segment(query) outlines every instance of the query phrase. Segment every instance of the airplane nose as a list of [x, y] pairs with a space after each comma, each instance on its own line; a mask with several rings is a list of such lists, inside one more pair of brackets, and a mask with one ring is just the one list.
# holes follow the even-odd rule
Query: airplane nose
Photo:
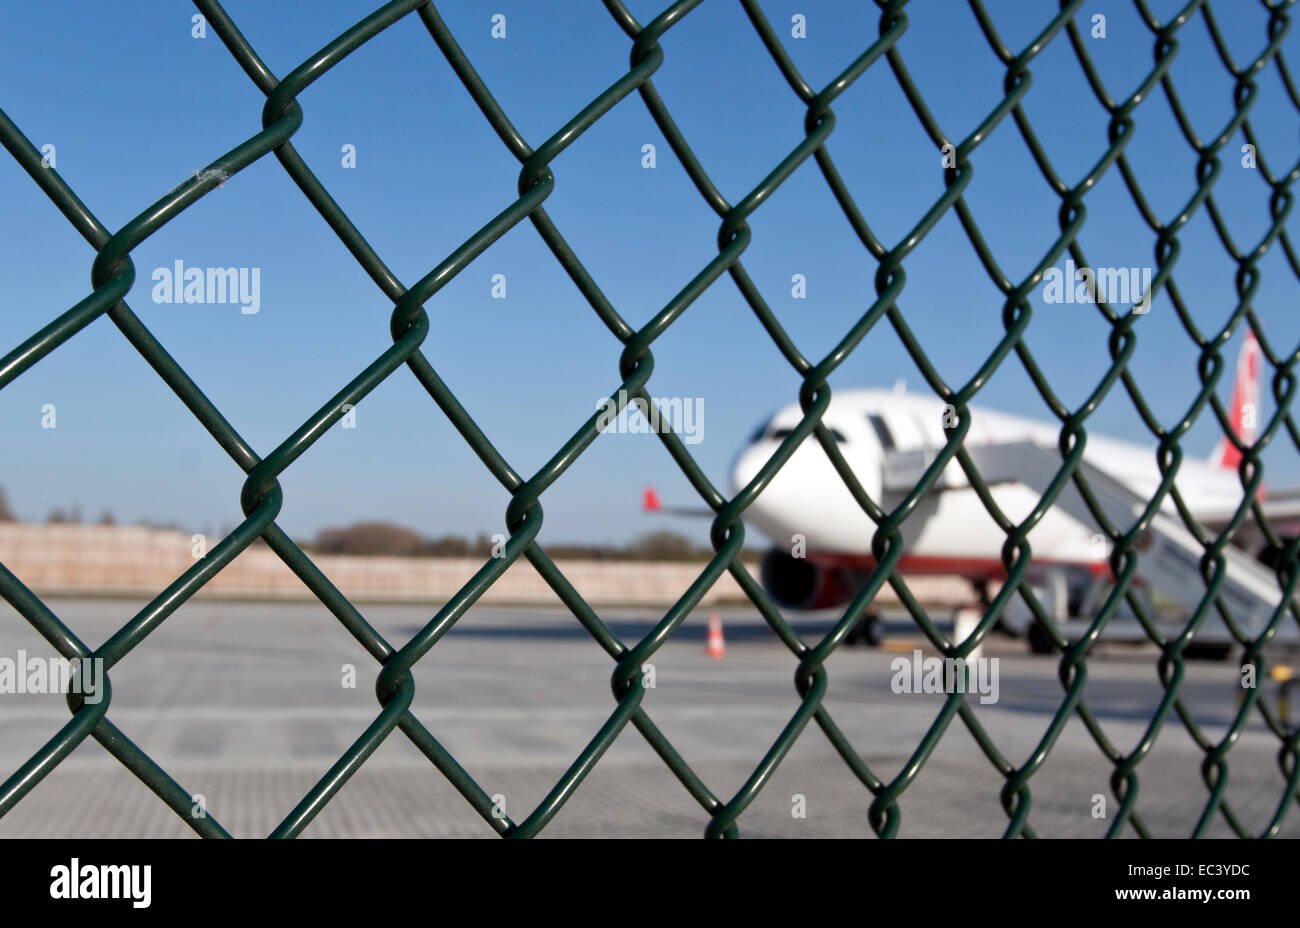
[[[804, 442], [775, 474], [761, 492], [745, 510], [742, 518], [753, 524], [771, 538], [785, 538], [792, 532], [809, 533], [828, 514], [819, 512], [822, 494], [809, 491], [818, 486], [826, 486], [828, 478], [835, 478], [834, 472], [821, 449], [813, 442]], [[733, 497], [753, 480], [779, 447], [775, 441], [765, 441], [748, 447], [736, 458], [731, 477]]]
[[[804, 535], [810, 545], [830, 546], [856, 544], [864, 527], [870, 529], [870, 524], [818, 442], [810, 439], [801, 444], [744, 511], [742, 518], [756, 527], [772, 541], [779, 543], [796, 533]], [[754, 479], [778, 448], [778, 442], [769, 440], [752, 444], [741, 451], [733, 464], [730, 478], [733, 497]], [[860, 456], [851, 460], [859, 479], [863, 478]]]
[[760, 449], [757, 443], [744, 449], [738, 456], [732, 468], [730, 493], [733, 497], [741, 491], [757, 474], [770, 455], [775, 446], [771, 446], [767, 449]]
[[[771, 441], [752, 444], [739, 454], [732, 469], [731, 480], [731, 494], [733, 498], [753, 480], [775, 450], [776, 444]], [[781, 537], [784, 527], [775, 523], [773, 516], [774, 485], [781, 480], [782, 471], [778, 471], [773, 480], [745, 510], [742, 517], [745, 521], [753, 524], [770, 538]]]

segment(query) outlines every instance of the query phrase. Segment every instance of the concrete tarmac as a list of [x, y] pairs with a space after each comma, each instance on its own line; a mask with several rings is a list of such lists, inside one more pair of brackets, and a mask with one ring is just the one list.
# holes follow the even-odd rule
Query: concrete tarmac
[[[109, 718], [238, 837], [270, 832], [377, 715], [375, 663], [322, 605], [200, 601], [187, 603], [111, 671], [114, 696]], [[609, 681], [615, 663], [566, 610], [494, 607], [474, 608], [416, 665], [414, 713], [513, 820], [520, 821], [538, 804], [615, 709]], [[726, 657], [706, 656], [707, 611], [694, 613], [653, 658], [654, 682], [642, 705], [714, 794], [726, 801], [740, 788], [797, 710], [796, 659], [751, 607], [723, 609]], [[943, 705], [943, 694], [896, 692], [896, 661], [935, 655], [908, 616], [897, 615], [883, 649], [841, 646], [828, 660], [830, 715], [874, 774], [887, 782], [900, 775]], [[494, 833], [427, 759], [397, 730], [304, 831], [316, 837], [490, 836]], [[89, 739], [0, 821], [0, 837], [188, 836], [194, 832], [98, 744]], [[542, 834], [546, 836], [700, 836], [709, 817], [632, 726], [627, 727]], [[869, 793], [813, 720], [738, 822], [743, 836], [871, 837]], [[1006, 780], [956, 716], [900, 800], [901, 836], [999, 836], [1009, 821], [998, 797]], [[1031, 784], [1030, 826], [1042, 837], [1101, 836], [1119, 806], [1108, 780], [1114, 767], [1076, 715], [1069, 720]], [[1030, 656], [1022, 641], [993, 637], [983, 656], [997, 659], [997, 701], [965, 697], [1007, 764], [1018, 767], [1031, 757], [1064, 697], [1056, 657]], [[1199, 769], [1205, 755], [1174, 710], [1141, 765], [1136, 809], [1152, 835], [1189, 835], [1210, 796]], [[1162, 694], [1153, 647], [1103, 645], [1089, 662], [1085, 701], [1115, 749], [1126, 755], [1138, 745]], [[1264, 829], [1285, 791], [1276, 738], [1255, 712], [1229, 753], [1227, 799], [1236, 818], [1252, 833]], [[59, 729], [68, 716], [62, 695], [0, 694], [0, 776], [7, 777]], [[1228, 662], [1189, 662], [1181, 692], [1189, 715], [1217, 743], [1235, 713], [1241, 670]], [[52, 610], [88, 644], [98, 646], [144, 604], [119, 600], [51, 600]], [[437, 611], [432, 607], [367, 605], [360, 611], [392, 645], [401, 646]], [[0, 603], [0, 659], [55, 654], [20, 616]], [[647, 609], [606, 609], [599, 614], [629, 647], [662, 615]], [[791, 616], [804, 641], [812, 644], [830, 629], [835, 614]], [[1300, 809], [1293, 800], [1280, 834], [1300, 837]], [[1207, 834], [1231, 835], [1223, 816], [1216, 813]], [[345, 665], [355, 666], [355, 687], [344, 687]]]

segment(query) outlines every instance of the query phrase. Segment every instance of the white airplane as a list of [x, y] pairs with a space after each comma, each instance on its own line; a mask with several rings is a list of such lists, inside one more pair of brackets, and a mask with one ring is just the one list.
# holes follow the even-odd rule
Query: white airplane
[[[876, 526], [856, 502], [814, 436], [809, 435], [742, 516], [774, 543], [762, 561], [762, 584], [777, 603], [788, 609], [819, 609], [842, 605], [859, 591], [876, 563], [870, 552]], [[944, 423], [954, 412], [937, 398], [907, 392], [865, 389], [836, 392], [822, 419], [864, 490], [888, 512], [900, 502], [945, 445]], [[1000, 554], [1007, 538], [953, 459], [901, 527], [905, 551], [896, 566], [899, 574], [960, 576], [972, 581], [982, 606], [989, 604], [988, 584], [1007, 578]], [[1029, 584], [1057, 621], [1090, 620], [1110, 589], [1109, 544], [1071, 481], [1029, 535], [1034, 567]], [[1002, 512], [1016, 524], [1028, 516], [1061, 466], [1058, 425], [971, 406], [972, 424], [964, 443]], [[1103, 511], [1121, 532], [1130, 529], [1161, 481], [1154, 449], [1089, 433], [1080, 467]], [[1168, 497], [1141, 542], [1135, 590], [1144, 598], [1152, 592], [1183, 607], [1183, 621], [1206, 592], [1198, 563], [1204, 549], [1181, 521], [1173, 500]], [[1282, 596], [1275, 573], [1259, 562], [1264, 537], [1249, 515], [1227, 551], [1223, 600], [1251, 635], [1270, 619]], [[1191, 514], [1205, 530], [1216, 533], [1229, 523], [1243, 497], [1237, 448], [1223, 438], [1208, 461], [1182, 459], [1174, 482]], [[738, 455], [731, 478], [733, 495], [756, 475], [805, 414], [796, 402], [777, 411]], [[1241, 351], [1230, 412], [1232, 425], [1245, 444], [1255, 441], [1259, 401], [1260, 348], [1249, 330]], [[1261, 504], [1273, 530], [1300, 534], [1300, 492], [1266, 497]], [[999, 618], [1004, 630], [1026, 633], [1035, 651], [1051, 650], [1051, 642], [1018, 596]], [[1207, 651], [1226, 656], [1233, 639], [1216, 616], [1204, 624], [1196, 642]], [[849, 637], [877, 645], [885, 632], [879, 614], [870, 611]], [[653, 490], [646, 491], [645, 509], [661, 509]]]

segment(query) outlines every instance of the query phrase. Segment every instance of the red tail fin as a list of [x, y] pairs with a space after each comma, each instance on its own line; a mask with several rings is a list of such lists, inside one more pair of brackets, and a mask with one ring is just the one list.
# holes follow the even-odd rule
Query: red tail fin
[[[1229, 413], [1231, 425], [1237, 437], [1245, 444], [1252, 444], [1257, 438], [1257, 419], [1259, 412], [1261, 351], [1252, 331], [1248, 326], [1238, 359], [1236, 378]], [[1211, 457], [1211, 463], [1223, 468], [1236, 469], [1242, 459], [1239, 450], [1225, 437], [1220, 440]]]
[[643, 496], [643, 510], [649, 512], [658, 512], [663, 508], [657, 493], [653, 487], [646, 487]]

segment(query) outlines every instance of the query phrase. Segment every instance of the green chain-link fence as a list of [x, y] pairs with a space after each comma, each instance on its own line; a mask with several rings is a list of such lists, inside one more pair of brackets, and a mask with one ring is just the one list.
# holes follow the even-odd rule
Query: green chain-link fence
[[[1297, 112], [1300, 98], [1279, 48], [1291, 25], [1291, 1], [1261, 1], [1268, 21], [1259, 56], [1242, 65], [1231, 58], [1207, 0], [1193, 0], [1165, 23], [1134, 0], [1153, 41], [1154, 65], [1129, 98], [1114, 99], [1091, 62], [1078, 21], [1082, 0], [1064, 0], [1023, 51], [1007, 47], [980, 1], [969, 0], [988, 46], [1005, 67], [1004, 96], [968, 137], [951, 140], [933, 117], [908, 73], [900, 43], [908, 30], [907, 0], [880, 1], [879, 36], [826, 88], [812, 88], [800, 74], [756, 0], [739, 0], [761, 43], [807, 110], [803, 137], [755, 188], [732, 204], [716, 188], [656, 91], [651, 77], [666, 61], [658, 41], [701, 2], [679, 0], [643, 26], [619, 0], [603, 3], [630, 40], [629, 70], [535, 149], [523, 140], [428, 0], [395, 0], [366, 17], [281, 79], [274, 76], [216, 0], [195, 0], [198, 9], [266, 99], [262, 129], [110, 233], [3, 112], [0, 133], [9, 152], [95, 250], [91, 293], [0, 359], [0, 389], [102, 315], [107, 315], [247, 476], [240, 501], [247, 519], [97, 649], [88, 648], [18, 577], [0, 565], [0, 594], [65, 658], [99, 657], [109, 670], [260, 536], [380, 665], [375, 720], [272, 833], [297, 836], [395, 729], [400, 729], [494, 830], [507, 837], [540, 833], [629, 723], [645, 738], [703, 810], [707, 836], [735, 836], [738, 820], [813, 719], [870, 795], [869, 824], [882, 837], [899, 832], [902, 800], [956, 715], [1003, 778], [1007, 836], [1030, 836], [1031, 783], [1070, 717], [1077, 715], [1112, 766], [1111, 787], [1120, 803], [1107, 834], [1148, 833], [1138, 808], [1140, 767], [1173, 710], [1204, 754], [1201, 773], [1209, 795], [1191, 833], [1200, 836], [1219, 815], [1240, 836], [1248, 833], [1225, 797], [1229, 752], [1254, 711], [1278, 739], [1282, 789], [1264, 835], [1276, 834], [1297, 795], [1299, 741], [1252, 688], [1218, 741], [1204, 733], [1180, 698], [1185, 649], [1211, 609], [1218, 612], [1262, 674], [1265, 646], [1293, 610], [1300, 540], [1278, 538], [1254, 500], [1263, 475], [1258, 456], [1282, 429], [1298, 449], [1300, 436], [1290, 410], [1300, 349], [1278, 350], [1252, 310], [1262, 256], [1277, 244], [1299, 280], [1300, 263], [1284, 228], [1300, 163], [1281, 174], [1271, 171], [1250, 124], [1260, 71], [1275, 67]], [[716, 513], [710, 533], [716, 556], [645, 637], [630, 644], [620, 640], [582, 598], [537, 542], [544, 492], [599, 435], [596, 413], [534, 475], [520, 476], [489, 441], [420, 350], [431, 324], [422, 305], [508, 230], [528, 218], [605, 326], [624, 344], [610, 397], [649, 399], [653, 342], [726, 273], [803, 383], [798, 396], [806, 415], [750, 483], [729, 499], [708, 480], [677, 435], [665, 429], [659, 437], [701, 498]], [[394, 307], [389, 324], [394, 344], [265, 457], [257, 455], [123, 300], [135, 280], [131, 251], [227, 178], [272, 153]], [[356, 403], [405, 364], [510, 496], [505, 557], [493, 558], [407, 642], [396, 647], [383, 638], [275, 522], [283, 501], [277, 478]], [[497, 135], [521, 164], [516, 200], [408, 289], [391, 272], [295, 150], [290, 140], [304, 118], [295, 97], [360, 46], [408, 14], [418, 17]], [[411, 669], [519, 557], [526, 557], [612, 661], [612, 713], [537, 808], [520, 821], [494, 815], [492, 799], [410, 710], [414, 692]], [[952, 693], [897, 777], [885, 781], [864, 762], [822, 703], [829, 683], [825, 663], [888, 582], [927, 638], [947, 657], [965, 657], [984, 640], [1009, 598], [1021, 595], [1059, 651], [1063, 698], [1040, 742], [1019, 763], [1002, 755], [961, 693]], [[543, 208], [556, 183], [548, 164], [617, 104], [637, 92], [703, 198], [720, 218], [716, 256], [640, 330], [630, 326], [609, 302]], [[1110, 324], [1110, 367], [1086, 401], [1074, 410], [1059, 401], [1022, 337], [1031, 321], [1031, 292], [1063, 254], [1088, 267], [1079, 242], [1088, 191], [1115, 169], [1155, 237], [1152, 293], [1164, 292], [1200, 353], [1198, 390], [1181, 419], [1166, 427], [1151, 412], [1128, 369], [1142, 317], [1096, 304]], [[735, 796], [718, 796], [686, 763], [643, 708], [642, 667], [670, 637], [724, 571], [729, 571], [796, 660], [796, 707], [783, 730]], [[864, 512], [878, 525], [871, 548], [879, 565], [824, 639], [808, 643], [789, 625], [738, 557], [745, 539], [744, 512], [808, 435], [814, 435]], [[875, 299], [825, 359], [805, 358], [761, 296], [740, 259], [752, 235], [745, 220], [807, 159], [812, 158], [875, 266]], [[894, 328], [934, 392], [959, 413], [947, 444], [904, 500], [890, 512], [868, 496], [820, 420], [831, 399], [827, 378], [883, 318]], [[888, 66], [936, 149], [952, 153], [943, 193], [897, 244], [881, 243], [842, 180], [827, 146], [837, 121], [830, 104], [871, 67]], [[894, 570], [902, 554], [900, 526], [955, 457], [1008, 537], [1002, 555], [1009, 579], [965, 642], [948, 640]], [[949, 210], [954, 210], [987, 272], [1002, 294], [1003, 338], [968, 383], [953, 389], [935, 371], [898, 308], [907, 256]], [[1013, 351], [1060, 422], [1061, 469], [1037, 508], [1018, 524], [1001, 513], [962, 445], [971, 421], [968, 403]], [[1059, 233], [1028, 277], [1016, 282], [1001, 271], [964, 199], [978, 147], [1009, 118], [1059, 202]], [[1068, 643], [1024, 582], [1031, 558], [1027, 534], [1070, 482], [1079, 488], [1113, 545], [1114, 591], [1080, 640]], [[1157, 441], [1163, 482], [1135, 525], [1111, 525], [1098, 509], [1079, 468], [1088, 415], [1120, 383]], [[1109, 741], [1084, 699], [1088, 654], [1112, 615], [1126, 599], [1160, 652], [1158, 669], [1164, 692], [1138, 744], [1126, 754]], [[1109, 122], [1105, 152], [1073, 185], [1058, 176], [1022, 108], [1035, 59], [1049, 43], [1068, 42]], [[88, 737], [94, 738], [201, 836], [228, 836], [215, 816], [191, 817], [191, 794], [113, 724], [108, 676], [103, 699], [93, 705], [70, 695], [71, 720], [0, 787], [2, 817]], [[1205, 596], [1180, 634], [1164, 637], [1129, 588], [1139, 561], [1139, 537], [1168, 497], [1204, 547]], [[1207, 406], [1242, 454], [1242, 503], [1224, 533], [1210, 536], [1193, 521], [1173, 482], [1183, 454], [1180, 441]], [[1156, 216], [1124, 154], [1141, 106], [1159, 85], [1197, 159], [1195, 190], [1175, 216]], [[1222, 552], [1239, 525], [1252, 513], [1279, 554], [1276, 569], [1283, 600], [1258, 638], [1246, 637], [1217, 595], [1226, 569]], [[1181, 229], [1203, 208], [1234, 263], [1237, 300], [1220, 328], [1204, 333], [1194, 325], [1174, 280]], [[1203, 20], [1230, 81], [1235, 112], [1215, 137], [1201, 140], [1193, 131], [1169, 74], [1183, 28]], [[1251, 446], [1237, 440], [1215, 391], [1223, 368], [1222, 347], [1248, 324], [1270, 365], [1277, 411]], [[1270, 190], [1270, 226], [1260, 241], [1243, 249], [1229, 236], [1214, 200], [1224, 146], [1236, 136], [1257, 147], [1258, 173]], [[918, 15], [949, 15], [931, 5]]]

